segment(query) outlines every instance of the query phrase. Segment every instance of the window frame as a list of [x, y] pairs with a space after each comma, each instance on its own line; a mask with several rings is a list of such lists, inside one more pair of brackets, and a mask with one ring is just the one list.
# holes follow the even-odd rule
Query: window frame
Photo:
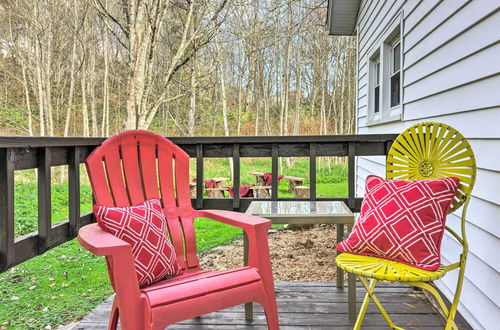
[[[402, 82], [403, 78], [404, 58], [403, 53], [404, 45], [402, 36], [403, 28], [402, 12], [385, 28], [385, 29], [374, 43], [367, 56], [368, 68], [368, 92], [367, 117], [366, 126], [381, 124], [383, 123], [402, 120], [403, 116], [403, 89]], [[395, 105], [392, 99], [392, 86], [391, 82], [394, 75], [399, 73], [399, 103]], [[395, 55], [394, 51], [399, 44], [399, 71], [394, 71]], [[379, 99], [377, 112], [375, 106], [375, 88], [379, 86]], [[376, 78], [376, 65], [380, 61], [380, 81], [377, 85]]]

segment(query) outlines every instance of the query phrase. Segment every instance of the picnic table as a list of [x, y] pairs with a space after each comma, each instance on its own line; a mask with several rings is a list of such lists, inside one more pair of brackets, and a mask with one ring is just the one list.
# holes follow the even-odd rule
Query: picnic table
[[190, 197], [192, 198], [196, 198], [196, 182], [190, 182]]
[[300, 198], [309, 198], [310, 196], [310, 187], [304, 186], [296, 186], [293, 191], [295, 197]]
[[[224, 192], [228, 189], [223, 184], [231, 179], [223, 177], [217, 177], [219, 178], [208, 179], [204, 180], [205, 186], [205, 191], [207, 192], [207, 196], [217, 198], [225, 198]], [[190, 182], [190, 194], [192, 198], [196, 198], [196, 182]]]
[[[305, 178], [292, 176], [280, 175], [279, 174], [278, 179], [278, 180], [285, 179], [289, 181], [288, 191], [290, 192], [294, 192], [296, 186], [302, 186], [304, 181], [305, 181]], [[256, 177], [256, 186], [266, 186], [270, 185], [270, 182], [269, 182], [265, 179], [268, 178], [270, 173], [264, 172], [252, 172], [248, 173]]]
[[251, 186], [250, 188], [253, 192], [253, 196], [257, 198], [270, 198], [271, 196], [271, 186], [263, 185], [265, 186], [260, 186], [254, 185], [256, 186]]
[[289, 181], [288, 192], [294, 192], [294, 191], [297, 186], [302, 186], [304, 181], [305, 181], [305, 178], [292, 176], [284, 176], [284, 180], [285, 179]]
[[269, 184], [266, 180], [266, 176], [270, 173], [260, 172], [251, 172], [248, 174], [253, 175], [256, 177], [256, 186], [268, 186]]

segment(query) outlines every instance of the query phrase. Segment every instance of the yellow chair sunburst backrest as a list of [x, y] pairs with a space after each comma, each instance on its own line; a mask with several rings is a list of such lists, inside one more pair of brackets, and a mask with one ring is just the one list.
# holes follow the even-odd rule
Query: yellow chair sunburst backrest
[[431, 179], [447, 177], [457, 177], [460, 181], [459, 190], [451, 207], [449, 213], [458, 209], [467, 199], [470, 195], [476, 178], [476, 164], [474, 154], [470, 145], [463, 135], [451, 126], [442, 123], [430, 122], [424, 122], [413, 125], [400, 134], [393, 143], [387, 156], [386, 175], [388, 179], [412, 180], [419, 179]]

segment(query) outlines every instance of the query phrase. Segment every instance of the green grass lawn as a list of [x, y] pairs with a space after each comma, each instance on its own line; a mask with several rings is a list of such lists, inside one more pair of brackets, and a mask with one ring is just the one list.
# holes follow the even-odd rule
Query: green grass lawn
[[[25, 262], [0, 275], [0, 328], [19, 329], [40, 329], [49, 325], [53, 328], [83, 317], [112, 293], [105, 264], [104, 258], [94, 256], [80, 247], [75, 239]], [[34, 171], [20, 171], [16, 174], [15, 197], [15, 232], [17, 237], [37, 230], [37, 187]], [[216, 246], [228, 244], [243, 235], [240, 229], [207, 219], [196, 219], [195, 224], [198, 251], [205, 251]], [[330, 170], [323, 161], [318, 167], [317, 180], [317, 197], [347, 197], [347, 172], [345, 166], [333, 166]], [[68, 198], [67, 183], [52, 183], [52, 212], [53, 224], [68, 218]], [[241, 159], [241, 184], [253, 184], [256, 178], [247, 173], [253, 171], [270, 171], [271, 167], [270, 159], [259, 159], [255, 160]], [[230, 177], [229, 164], [226, 159], [206, 159], [204, 168], [205, 178]], [[297, 159], [292, 169], [280, 166], [280, 174], [304, 177], [309, 177], [308, 159]], [[83, 178], [81, 189], [81, 213], [91, 210], [92, 200], [90, 187]], [[291, 197], [287, 190], [288, 182], [283, 179], [279, 185], [279, 197]], [[305, 185], [310, 185], [306, 179]], [[195, 173], [193, 167], [191, 173]]]

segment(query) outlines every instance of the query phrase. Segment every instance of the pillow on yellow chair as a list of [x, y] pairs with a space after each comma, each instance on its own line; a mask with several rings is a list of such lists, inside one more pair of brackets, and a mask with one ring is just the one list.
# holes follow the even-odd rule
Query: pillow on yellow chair
[[341, 252], [380, 257], [404, 263], [421, 269], [433, 271], [440, 267], [440, 248], [445, 228], [446, 217], [459, 186], [459, 179], [452, 177], [440, 179], [407, 181], [395, 180], [388, 180], [372, 175], [367, 177], [365, 196], [362, 204], [360, 216], [348, 238], [337, 245], [337, 249]]

